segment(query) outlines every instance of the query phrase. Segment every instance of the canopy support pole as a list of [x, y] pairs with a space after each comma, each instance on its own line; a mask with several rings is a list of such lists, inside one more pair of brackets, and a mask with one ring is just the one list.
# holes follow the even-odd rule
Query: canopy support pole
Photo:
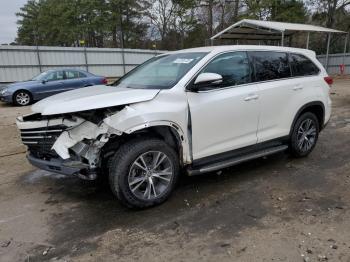
[[307, 36], [306, 49], [309, 49], [309, 45], [310, 35], [310, 31], [309, 33], [308, 31]]
[[331, 33], [328, 33], [327, 47], [326, 58], [326, 69], [328, 72], [329, 57], [329, 50], [331, 37]]
[[281, 40], [281, 46], [284, 46], [284, 31], [282, 31]]

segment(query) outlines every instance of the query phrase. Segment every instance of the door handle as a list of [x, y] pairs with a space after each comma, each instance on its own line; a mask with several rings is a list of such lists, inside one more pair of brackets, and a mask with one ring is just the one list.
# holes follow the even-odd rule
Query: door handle
[[258, 99], [260, 97], [256, 94], [252, 94], [248, 95], [245, 99], [244, 97], [244, 101], [249, 101]]
[[297, 85], [293, 87], [294, 92], [295, 91], [302, 90], [303, 88], [303, 86], [301, 85]]

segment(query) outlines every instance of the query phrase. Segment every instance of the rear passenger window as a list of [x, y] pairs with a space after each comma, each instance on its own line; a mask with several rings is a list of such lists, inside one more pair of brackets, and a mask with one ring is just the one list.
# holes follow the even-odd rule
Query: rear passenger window
[[277, 79], [291, 77], [291, 72], [288, 61], [288, 57], [286, 53], [278, 52], [256, 51], [258, 52], [252, 52], [250, 53], [253, 59], [254, 66], [255, 70], [256, 81], [264, 81]]
[[79, 78], [79, 72], [77, 71], [66, 71], [66, 78], [68, 79], [72, 79]]
[[228, 53], [222, 54], [215, 58], [205, 67], [201, 73], [215, 73], [221, 75], [223, 78], [223, 82], [219, 85], [217, 85], [217, 88], [224, 87], [228, 87], [237, 85], [244, 84], [251, 82], [251, 72], [248, 57], [246, 52], [232, 52]]
[[302, 55], [298, 54], [289, 54], [289, 59], [292, 71], [292, 75], [294, 76], [298, 76], [317, 75], [319, 72], [319, 68], [310, 60], [306, 57]]

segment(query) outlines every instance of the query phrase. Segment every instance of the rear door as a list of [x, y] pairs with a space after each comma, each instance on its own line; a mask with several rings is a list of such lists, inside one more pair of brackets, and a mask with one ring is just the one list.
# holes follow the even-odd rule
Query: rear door
[[302, 75], [298, 76], [292, 74], [292, 70], [293, 64], [289, 61], [295, 59], [294, 55], [285, 52], [269, 51], [255, 51], [249, 53], [253, 61], [255, 72], [255, 80], [257, 83], [261, 107], [258, 130], [258, 143], [287, 136], [289, 134], [292, 122], [296, 113], [312, 93], [313, 87], [310, 83], [311, 78], [306, 78]]
[[79, 88], [84, 87], [85, 84], [82, 77], [81, 78], [82, 74], [78, 71], [74, 70], [65, 70], [65, 75], [66, 79], [64, 85], [64, 91], [66, 91]]
[[255, 73], [255, 80], [257, 84], [261, 107], [257, 138], [258, 136], [258, 143], [281, 137], [287, 134], [287, 121], [286, 116], [291, 109], [294, 93], [293, 91], [294, 83], [291, 79], [291, 70], [288, 61], [288, 54], [284, 52], [266, 51], [253, 51], [249, 53], [253, 62]]

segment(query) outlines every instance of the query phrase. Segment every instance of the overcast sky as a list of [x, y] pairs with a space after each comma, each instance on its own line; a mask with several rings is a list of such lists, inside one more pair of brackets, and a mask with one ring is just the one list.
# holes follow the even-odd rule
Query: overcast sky
[[9, 43], [13, 42], [16, 36], [17, 32], [17, 26], [16, 22], [17, 20], [15, 14], [27, 1], [28, 0], [0, 0], [0, 44]]

